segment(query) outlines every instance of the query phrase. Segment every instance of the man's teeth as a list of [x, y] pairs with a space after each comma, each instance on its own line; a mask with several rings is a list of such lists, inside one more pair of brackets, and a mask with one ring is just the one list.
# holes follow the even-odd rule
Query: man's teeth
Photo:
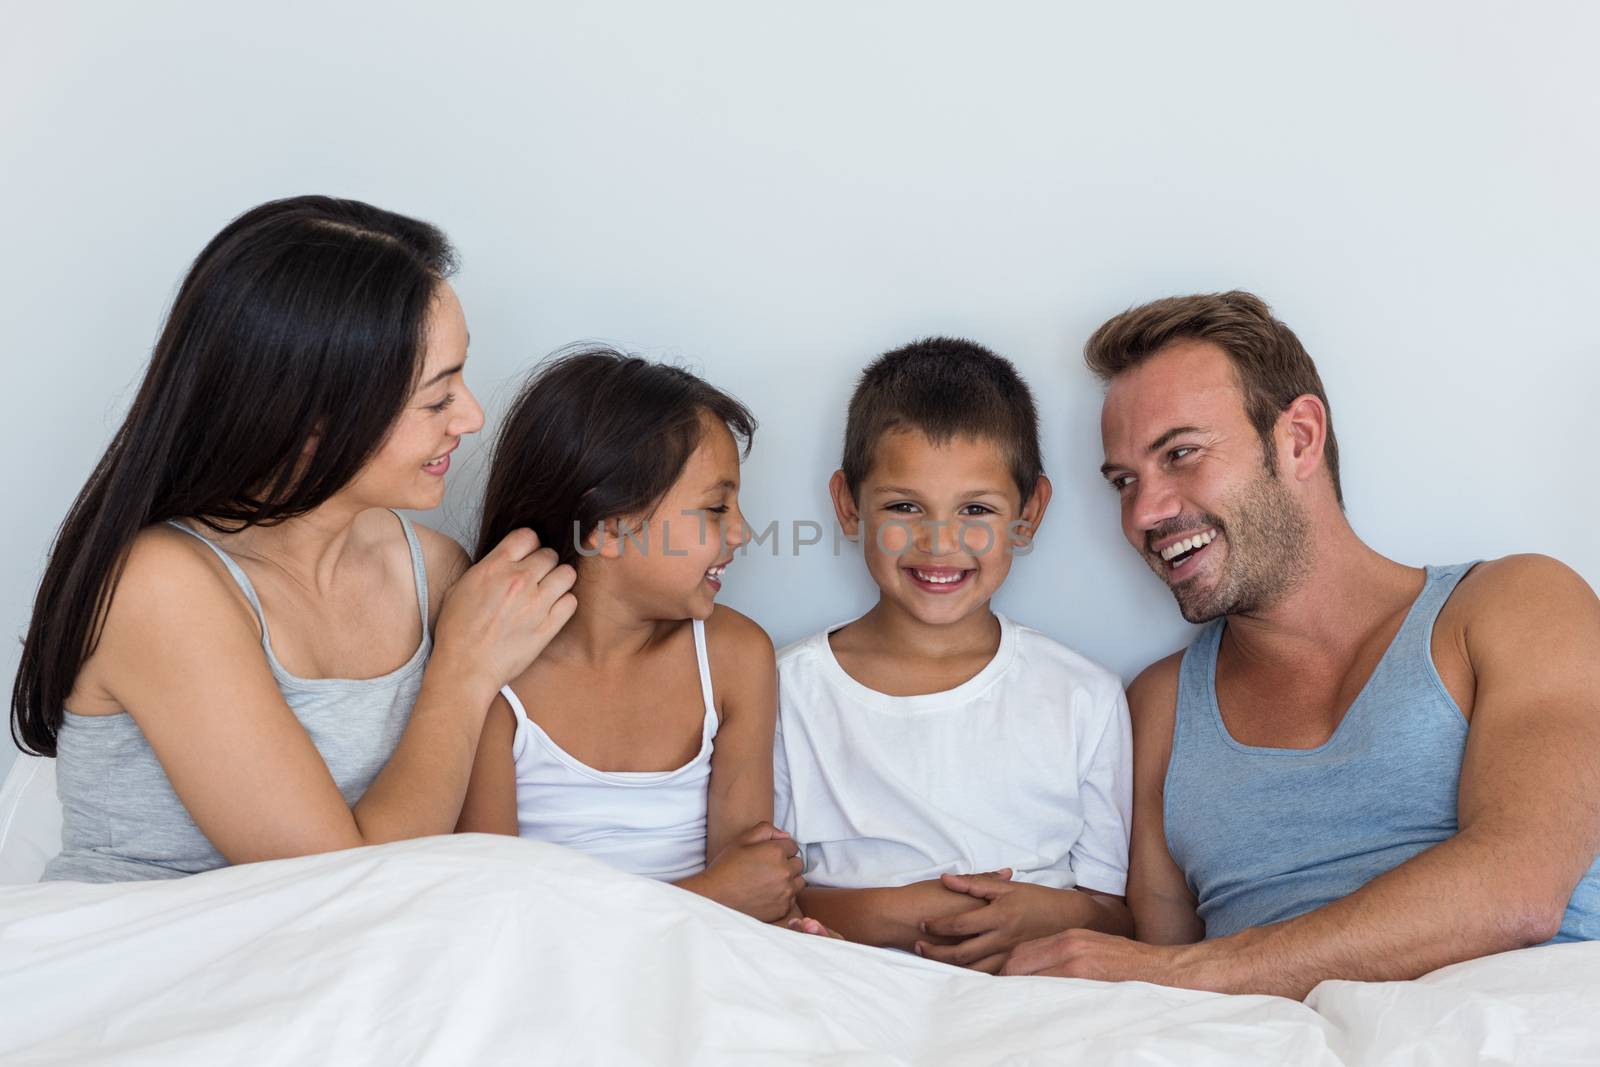
[[1170, 561], [1174, 558], [1184, 553], [1211, 543], [1216, 535], [1216, 530], [1207, 530], [1202, 533], [1170, 545], [1160, 551], [1160, 556], [1163, 561]]
[[913, 573], [920, 580], [934, 584], [952, 584], [958, 582], [965, 577], [966, 572], [962, 571], [951, 574], [932, 574], [913, 568]]
[[727, 563], [710, 568], [706, 573], [707, 577], [720, 581], [726, 569]]

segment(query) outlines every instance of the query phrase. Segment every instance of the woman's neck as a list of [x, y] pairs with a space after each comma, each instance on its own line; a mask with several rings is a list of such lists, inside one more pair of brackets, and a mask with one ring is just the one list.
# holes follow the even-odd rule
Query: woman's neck
[[326, 592], [333, 586], [337, 572], [351, 547], [357, 519], [370, 508], [335, 497], [309, 512], [273, 525], [250, 526], [233, 533], [219, 534], [208, 529], [200, 531], [214, 538], [231, 553], [260, 560], [276, 568], [302, 587], [318, 592]]

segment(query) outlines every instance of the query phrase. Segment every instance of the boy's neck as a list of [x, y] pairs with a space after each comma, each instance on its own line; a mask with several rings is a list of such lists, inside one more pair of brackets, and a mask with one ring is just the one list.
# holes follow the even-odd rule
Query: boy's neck
[[880, 598], [878, 604], [850, 626], [853, 638], [883, 654], [899, 658], [941, 659], [982, 654], [992, 656], [998, 650], [1001, 633], [999, 620], [987, 603], [964, 618], [948, 623], [929, 623], [915, 617], [888, 598]]

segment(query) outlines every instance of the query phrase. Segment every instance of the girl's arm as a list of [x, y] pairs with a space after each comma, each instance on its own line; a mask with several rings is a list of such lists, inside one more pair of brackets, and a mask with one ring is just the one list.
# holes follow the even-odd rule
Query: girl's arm
[[925, 922], [957, 916], [984, 906], [983, 901], [947, 888], [937, 878], [902, 886], [853, 889], [807, 886], [799, 892], [798, 901], [805, 915], [819, 921], [848, 940], [881, 947], [892, 947], [912, 951], [918, 941], [936, 944], [954, 944], [957, 940], [924, 932], [920, 925]]
[[458, 833], [476, 832], [518, 836], [519, 830], [512, 745], [515, 733], [515, 716], [504, 696], [496, 696], [484, 725], [461, 813], [455, 828]]
[[256, 619], [208, 551], [176, 531], [153, 528], [137, 538], [114, 593], [92, 665], [104, 691], [132, 716], [151, 745], [178, 796], [203, 833], [230, 863], [282, 858], [448, 832], [459, 814], [487, 710], [499, 685], [525, 668], [572, 613], [572, 568], [559, 567], [528, 530], [514, 533], [454, 585], [440, 611], [436, 645], [407, 728], [387, 765], [353, 809], [344, 802], [322, 757], [280, 693], [263, 654]]
[[720, 604], [706, 624], [706, 639], [720, 721], [712, 755], [707, 818], [707, 869], [676, 884], [769, 922], [790, 915], [803, 866], [788, 835], [771, 826], [773, 798], [772, 755], [777, 703], [777, 673], [772, 642], [756, 622]]

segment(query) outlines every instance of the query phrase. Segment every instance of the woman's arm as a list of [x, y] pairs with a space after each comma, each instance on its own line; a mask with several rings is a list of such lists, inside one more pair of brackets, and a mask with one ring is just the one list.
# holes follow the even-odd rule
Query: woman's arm
[[282, 858], [451, 831], [460, 810], [487, 710], [499, 685], [525, 668], [573, 612], [571, 567], [558, 567], [529, 531], [516, 531], [454, 585], [440, 610], [435, 648], [407, 728], [385, 768], [353, 809], [345, 804], [324, 761], [278, 689], [263, 655], [255, 619], [226, 578], [176, 531], [152, 529], [136, 540], [109, 607], [94, 670], [108, 692], [139, 724], [178, 795], [201, 830], [230, 863]]
[[459, 833], [477, 832], [517, 836], [519, 831], [514, 762], [512, 748], [515, 732], [515, 715], [503, 697], [496, 696], [483, 728], [467, 791], [455, 829]]

